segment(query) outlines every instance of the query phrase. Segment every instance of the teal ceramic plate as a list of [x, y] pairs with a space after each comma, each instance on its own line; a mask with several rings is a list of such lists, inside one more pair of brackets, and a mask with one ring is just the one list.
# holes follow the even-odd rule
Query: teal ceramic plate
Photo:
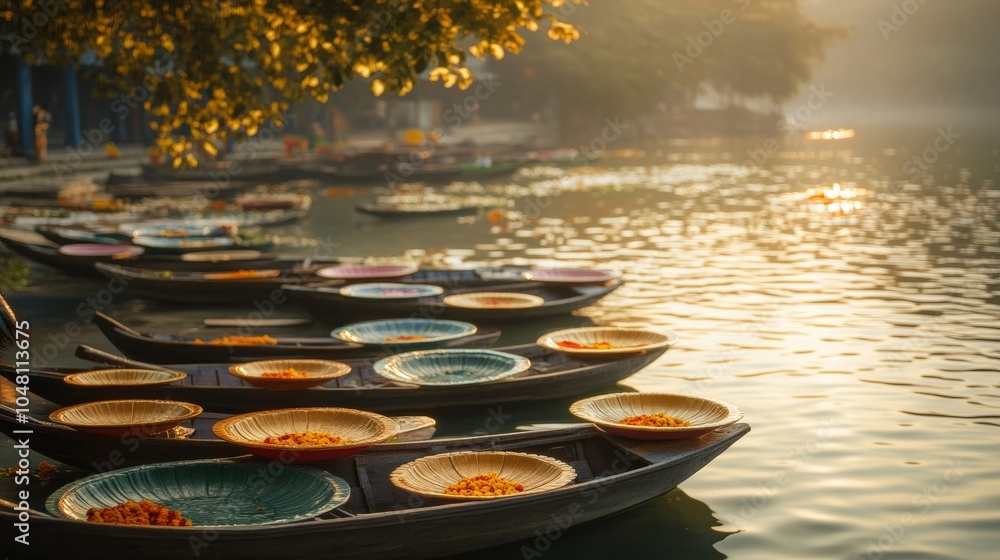
[[128, 468], [86, 477], [61, 488], [48, 499], [46, 507], [54, 515], [86, 522], [88, 509], [112, 507], [130, 500], [148, 500], [177, 511], [192, 522], [194, 528], [287, 523], [310, 519], [346, 503], [350, 495], [350, 487], [346, 481], [323, 471], [307, 467], [287, 466], [276, 471], [267, 464], [245, 463], [213, 459], [164, 463]]
[[180, 237], [176, 238], [166, 237], [138, 237], [133, 240], [133, 244], [148, 248], [185, 250], [219, 248], [230, 247], [236, 244], [235, 239], [228, 237]]
[[349, 342], [367, 345], [402, 345], [436, 343], [472, 335], [476, 333], [477, 327], [470, 323], [458, 321], [427, 319], [389, 319], [356, 323], [333, 330], [331, 336]]
[[473, 384], [504, 379], [527, 371], [531, 366], [530, 360], [524, 357], [499, 351], [470, 349], [444, 349], [407, 352], [378, 361], [374, 365], [375, 372], [381, 376], [394, 381], [412, 384], [438, 386]]

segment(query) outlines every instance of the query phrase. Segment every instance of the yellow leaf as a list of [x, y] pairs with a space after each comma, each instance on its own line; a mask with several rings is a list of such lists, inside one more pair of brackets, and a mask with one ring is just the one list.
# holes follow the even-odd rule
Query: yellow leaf
[[276, 42], [272, 42], [270, 45], [270, 50], [271, 56], [276, 58], [280, 55], [281, 49], [280, 45]]
[[204, 129], [207, 134], [212, 134], [216, 132], [219, 128], [219, 124], [217, 120], [214, 119], [205, 124]]
[[173, 168], [180, 168], [183, 162], [183, 158], [179, 156], [173, 159], [173, 163], [172, 164]]
[[207, 154], [214, 156], [217, 155], [218, 151], [216, 146], [211, 142], [203, 142], [203, 148]]
[[372, 81], [371, 90], [375, 96], [380, 96], [384, 92], [386, 88], [384, 83], [380, 79], [376, 79]]

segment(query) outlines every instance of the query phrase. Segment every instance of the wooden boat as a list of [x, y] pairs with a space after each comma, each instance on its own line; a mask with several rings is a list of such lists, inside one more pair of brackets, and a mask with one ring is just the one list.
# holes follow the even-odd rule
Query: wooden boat
[[[161, 334], [145, 334], [136, 331], [100, 312], [96, 312], [92, 321], [116, 348], [129, 358], [158, 364], [220, 362], [238, 362], [265, 359], [277, 359], [310, 358], [336, 360], [382, 356], [403, 350], [399, 345], [369, 346], [347, 342], [331, 337], [292, 338], [276, 336], [277, 343], [272, 345], [218, 345], [203, 343], [195, 343], [195, 339]], [[501, 332], [495, 329], [485, 329], [468, 336], [438, 343], [407, 345], [404, 350], [428, 348], [482, 348], [494, 344]], [[256, 328], [254, 335], [264, 332]]]
[[114, 185], [126, 183], [201, 182], [224, 182], [234, 179], [257, 183], [281, 180], [280, 169], [272, 162], [263, 160], [255, 161], [234, 161], [202, 162], [198, 168], [176, 169], [169, 165], [156, 165], [144, 164], [140, 175], [110, 172], [105, 185]]
[[337, 288], [314, 285], [283, 285], [284, 292], [291, 301], [322, 321], [334, 317], [342, 321], [350, 317], [407, 317], [447, 318], [485, 322], [519, 320], [563, 314], [593, 304], [622, 285], [623, 281], [616, 280], [601, 284], [551, 284], [521, 281], [488, 285], [491, 292], [516, 292], [541, 297], [544, 301], [540, 306], [520, 308], [497, 308], [479, 309], [450, 306], [443, 302], [443, 298], [456, 294], [484, 291], [487, 285], [470, 287], [445, 284], [445, 291], [442, 295], [403, 301], [368, 300], [341, 295]]
[[92, 228], [80, 228], [49, 226], [42, 225], [35, 228], [36, 232], [44, 238], [58, 245], [74, 244], [79, 243], [114, 244], [129, 243], [132, 237], [119, 233], [114, 227]]
[[[533, 538], [554, 524], [560, 530], [632, 508], [668, 492], [702, 468], [748, 432], [747, 424], [737, 424], [694, 439], [647, 442], [611, 437], [589, 427], [375, 446], [354, 457], [313, 464], [349, 482], [352, 496], [345, 505], [314, 520], [291, 524], [211, 528], [163, 528], [95, 524], [51, 517], [38, 512], [30, 516], [30, 544], [17, 552], [24, 557], [57, 558], [69, 551], [99, 551], [103, 557], [130, 557], [141, 551], [143, 558], [176, 560], [183, 558], [230, 559], [256, 558], [283, 559], [421, 559], [461, 553], [517, 540]], [[568, 486], [544, 492], [482, 501], [436, 502], [403, 492], [388, 482], [391, 471], [419, 457], [462, 450], [489, 450], [525, 452], [553, 457], [574, 467], [578, 478]], [[18, 532], [12, 503], [0, 516], [3, 538], [10, 542]], [[32, 491], [31, 498], [48, 493], [54, 490]]]
[[266, 251], [274, 248], [274, 243], [269, 241], [254, 241], [237, 235], [233, 236], [166, 237], [142, 236], [134, 238], [132, 243], [144, 248], [147, 254], [154, 255], [181, 255], [195, 252], [224, 250], [259, 251]]
[[16, 341], [17, 326], [18, 322], [13, 311], [6, 300], [1, 291], [0, 293], [0, 346]]
[[130, 262], [140, 257], [130, 254], [123, 254], [119, 256], [89, 256], [67, 255], [59, 251], [60, 246], [42, 238], [38, 238], [31, 242], [28, 237], [22, 234], [31, 234], [31, 232], [14, 231], [8, 230], [0, 234], [0, 242], [15, 253], [31, 261], [77, 274], [90, 275], [101, 275], [95, 268], [95, 264], [99, 262], [109, 263], [126, 261]]
[[[172, 365], [168, 369], [187, 372], [187, 378], [175, 384], [119, 387], [90, 387], [66, 384], [63, 377], [80, 369], [57, 369], [31, 372], [31, 391], [62, 406], [97, 400], [138, 398], [182, 401], [201, 405], [206, 411], [231, 413], [301, 406], [337, 406], [374, 411], [424, 411], [429, 409], [556, 399], [575, 396], [609, 387], [653, 362], [666, 348], [601, 360], [576, 357], [531, 344], [498, 349], [529, 358], [533, 366], [522, 375], [487, 383], [446, 386], [425, 386], [394, 384], [376, 374], [373, 368], [376, 358], [340, 360], [352, 366], [351, 373], [331, 381], [322, 387], [298, 391], [271, 391], [250, 386], [241, 379], [228, 373], [229, 363]], [[81, 345], [78, 356], [114, 367], [152, 368], [163, 367], [130, 360]], [[0, 374], [12, 380], [17, 370], [0, 364]]]
[[[249, 303], [255, 300], [271, 298], [274, 290], [294, 285], [321, 285], [337, 291], [344, 284], [344, 280], [332, 280], [319, 277], [315, 273], [323, 267], [344, 263], [336, 260], [278, 259], [270, 262], [265, 261], [220, 263], [216, 266], [203, 266], [200, 271], [191, 265], [208, 263], [193, 263], [176, 260], [159, 266], [151, 261], [136, 261], [138, 266], [118, 267], [106, 263], [97, 268], [101, 274], [128, 282], [127, 290], [139, 296], [177, 303]], [[487, 267], [473, 270], [439, 269], [424, 269], [401, 280], [405, 282], [434, 284], [455, 288], [484, 288], [512, 283], [525, 284], [520, 280], [524, 267]], [[242, 279], [227, 279], [216, 276], [205, 276], [214, 272], [243, 270], [258, 271], [279, 270], [279, 275], [270, 278]], [[407, 317], [413, 310], [401, 309], [399, 313], [388, 315], [392, 317]], [[348, 297], [367, 303], [373, 300]], [[147, 257], [166, 258], [166, 256], [151, 255]]]
[[245, 180], [239, 181], [217, 181], [209, 179], [188, 180], [150, 181], [144, 178], [138, 181], [129, 183], [121, 182], [112, 183], [105, 186], [107, 192], [117, 198], [126, 199], [157, 198], [182, 198], [196, 196], [201, 196], [211, 200], [231, 198], [255, 187], [260, 183]]
[[272, 299], [276, 290], [281, 290], [288, 286], [318, 282], [324, 280], [306, 272], [272, 269], [277, 274], [271, 275], [265, 274], [266, 269], [256, 269], [249, 271], [260, 273], [258, 277], [238, 277], [237, 272], [232, 272], [233, 277], [227, 277], [225, 272], [192, 272], [128, 267], [107, 263], [99, 263], [94, 265], [98, 272], [110, 278], [118, 279], [132, 295], [176, 303], [205, 303], [224, 304], [247, 303]]
[[480, 211], [480, 207], [476, 205], [469, 205], [458, 202], [453, 203], [398, 204], [362, 203], [355, 204], [355, 208], [358, 212], [384, 218], [398, 218], [440, 216], [457, 216], [474, 215]]
[[[31, 261], [75, 274], [94, 276], [104, 276], [94, 265], [99, 262], [114, 264], [125, 262], [132, 268], [193, 272], [213, 272], [228, 271], [243, 267], [264, 268], [293, 267], [302, 261], [276, 258], [275, 254], [259, 253], [252, 255], [236, 251], [216, 252], [202, 252], [202, 257], [197, 260], [189, 259], [189, 254], [171, 255], [142, 254], [138, 256], [122, 254], [119, 258], [104, 256], [88, 256], [66, 255], [59, 251], [60, 246], [41, 238], [28, 243], [21, 235], [11, 236], [8, 231], [0, 233], [0, 242], [17, 254]], [[17, 234], [30, 233], [17, 231]]]
[[[16, 438], [16, 430], [32, 429], [32, 450], [67, 465], [101, 471], [166, 461], [237, 457], [248, 453], [243, 448], [219, 439], [212, 431], [212, 426], [217, 422], [230, 416], [225, 414], [204, 413], [193, 419], [182, 422], [178, 428], [153, 436], [137, 436], [133, 438], [115, 438], [82, 431], [29, 414], [25, 415], [26, 422], [19, 422], [15, 409], [0, 403], [0, 433]], [[393, 417], [401, 426], [394, 443], [429, 439], [436, 432], [436, 423], [433, 418], [422, 416]], [[53, 411], [47, 410], [42, 415]]]

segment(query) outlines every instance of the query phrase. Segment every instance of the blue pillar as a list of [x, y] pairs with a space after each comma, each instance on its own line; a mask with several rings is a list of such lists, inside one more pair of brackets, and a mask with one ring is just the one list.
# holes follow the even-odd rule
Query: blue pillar
[[33, 117], [32, 112], [32, 69], [19, 55], [16, 59], [15, 78], [17, 90], [18, 124], [21, 137], [21, 153], [27, 155], [35, 154]]
[[112, 141], [119, 146], [125, 143], [127, 138], [125, 126], [126, 120], [112, 116], [112, 120], [114, 123], [114, 127], [111, 133]]
[[67, 65], [63, 73], [63, 97], [65, 101], [65, 132], [66, 146], [76, 148], [81, 142], [80, 110], [76, 72], [72, 65]]

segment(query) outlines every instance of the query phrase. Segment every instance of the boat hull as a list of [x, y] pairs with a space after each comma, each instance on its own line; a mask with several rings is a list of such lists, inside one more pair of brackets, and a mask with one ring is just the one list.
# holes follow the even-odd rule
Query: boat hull
[[[353, 372], [322, 387], [299, 391], [270, 391], [249, 386], [228, 372], [228, 364], [193, 364], [170, 366], [189, 375], [186, 379], [176, 384], [100, 388], [70, 385], [61, 380], [67, 372], [32, 371], [32, 392], [63, 406], [97, 400], [118, 399], [144, 399], [173, 400], [197, 404], [211, 412], [235, 413], [280, 408], [326, 406], [354, 408], [372, 411], [403, 411], [418, 412], [432, 409], [560, 399], [588, 393], [610, 387], [651, 363], [666, 350], [661, 349], [608, 361], [578, 361], [533, 345], [524, 345], [499, 349], [527, 357], [532, 360], [532, 369], [524, 375], [496, 382], [453, 386], [392, 385], [376, 375], [372, 367], [374, 359], [342, 360], [352, 366]], [[16, 375], [16, 369], [0, 365], [0, 374], [9, 379]]]
[[622, 285], [622, 281], [612, 281], [605, 284], [580, 286], [576, 285], [560, 285], [525, 282], [506, 285], [497, 284], [487, 291], [514, 291], [542, 297], [545, 301], [540, 307], [479, 309], [450, 306], [443, 303], [443, 298], [454, 293], [478, 291], [464, 287], [457, 290], [448, 290], [440, 296], [406, 301], [388, 301], [366, 300], [340, 295], [338, 290], [321, 287], [297, 286], [282, 286], [290, 300], [320, 320], [336, 317], [340, 320], [357, 317], [364, 318], [418, 317], [466, 320], [476, 322], [500, 322], [520, 320], [566, 314], [595, 303]]
[[154, 336], [136, 332], [98, 311], [95, 315], [93, 322], [116, 348], [129, 358], [157, 364], [238, 362], [268, 359], [324, 359], [333, 360], [384, 356], [392, 352], [432, 348], [484, 348], [492, 345], [500, 337], [500, 331], [495, 329], [485, 329], [471, 335], [436, 343], [415, 344], [404, 346], [390, 344], [382, 345], [362, 345], [343, 342], [331, 337], [324, 339], [298, 339], [302, 343], [283, 343], [282, 337], [278, 337], [279, 344], [269, 345], [220, 345], [195, 343], [189, 339], [180, 339], [162, 335]]
[[[596, 434], [591, 427], [526, 436], [522, 434], [391, 446], [378, 446], [354, 458], [323, 464], [323, 468], [351, 483], [352, 497], [348, 505], [357, 509], [367, 504], [367, 511], [345, 517], [274, 526], [237, 527], [202, 530], [195, 528], [171, 529], [98, 525], [39, 516], [31, 518], [31, 546], [19, 551], [32, 558], [51, 558], [69, 551], [100, 551], [102, 556], [126, 555], [140, 550], [147, 559], [211, 558], [216, 559], [268, 558], [355, 559], [430, 558], [467, 552], [544, 534], [558, 518], [560, 530], [622, 512], [667, 493], [719, 455], [749, 431], [747, 424], [736, 424], [698, 439], [672, 443], [642, 444]], [[579, 474], [578, 483], [548, 492], [480, 502], [432, 504], [382, 483], [397, 466], [437, 450], [513, 450], [546, 454], [570, 462]], [[6, 539], [13, 539], [15, 515], [4, 512], [0, 516]]]

